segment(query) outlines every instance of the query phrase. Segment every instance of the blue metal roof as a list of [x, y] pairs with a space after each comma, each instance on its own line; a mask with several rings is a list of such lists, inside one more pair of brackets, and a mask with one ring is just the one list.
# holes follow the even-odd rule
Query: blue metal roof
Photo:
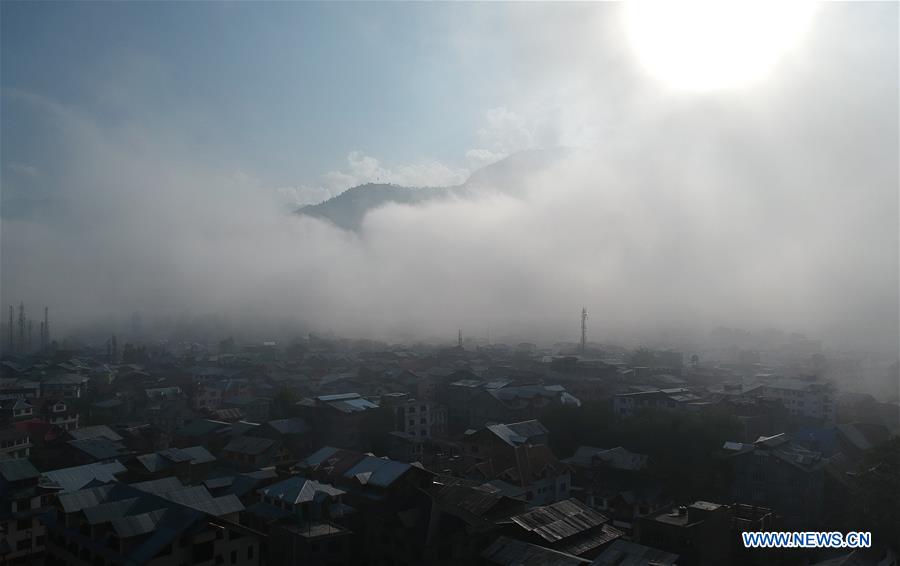
[[379, 458], [372, 456], [366, 456], [354, 466], [344, 474], [344, 478], [351, 479], [356, 478], [362, 483], [367, 485], [369, 484], [381, 487], [387, 487], [397, 480], [411, 468], [410, 464]]

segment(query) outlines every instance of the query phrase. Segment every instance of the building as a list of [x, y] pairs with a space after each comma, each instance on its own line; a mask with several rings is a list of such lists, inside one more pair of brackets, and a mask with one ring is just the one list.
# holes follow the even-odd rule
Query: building
[[41, 397], [57, 398], [66, 399], [80, 398], [86, 393], [89, 377], [75, 373], [68, 373], [44, 378], [41, 382]]
[[45, 531], [38, 517], [43, 508], [42, 498], [38, 486], [39, 472], [26, 457], [17, 459], [0, 460], [0, 531], [3, 535], [0, 539], [0, 561], [4, 564], [19, 564], [26, 565], [38, 563], [44, 551]]
[[516, 488], [516, 492], [533, 505], [544, 505], [570, 498], [572, 484], [571, 467], [558, 459], [546, 443], [548, 431], [537, 419], [510, 424], [491, 424], [479, 430], [467, 432], [462, 443], [465, 454], [476, 462], [464, 474], [469, 479], [482, 482], [499, 481]]
[[634, 540], [640, 544], [658, 548], [680, 556], [678, 566], [716, 566], [730, 563], [729, 556], [731, 547], [729, 535], [730, 527], [730, 516], [728, 506], [702, 501], [698, 501], [688, 506], [678, 506], [647, 516], [639, 518], [635, 527]]
[[364, 398], [356, 393], [344, 393], [346, 394], [326, 395], [304, 399], [296, 403], [301, 415], [313, 430], [313, 435], [320, 443], [348, 448], [364, 448], [363, 443], [364, 436], [368, 431], [366, 425], [368, 416], [374, 411], [378, 409], [378, 405]]
[[44, 518], [47, 528], [47, 566], [80, 565], [87, 566], [119, 564], [233, 564], [254, 566], [260, 563], [259, 537], [257, 533], [226, 518], [244, 507], [233, 500], [226, 502], [217, 501], [195, 488], [169, 490], [160, 484], [137, 486], [116, 483], [60, 494], [54, 507]]
[[394, 431], [402, 432], [411, 437], [423, 440], [442, 435], [446, 433], [446, 408], [427, 401], [411, 398], [408, 394], [400, 393], [393, 393], [381, 396], [381, 406], [392, 410], [394, 418]]
[[778, 378], [764, 381], [745, 389], [744, 394], [749, 396], [779, 399], [791, 416], [804, 418], [829, 423], [834, 423], [836, 419], [835, 389], [831, 383], [796, 379]]
[[0, 429], [0, 458], [5, 456], [11, 458], [26, 458], [30, 455], [33, 445], [29, 433], [13, 426], [10, 426]]
[[725, 479], [727, 492], [732, 500], [773, 509], [781, 516], [786, 527], [810, 529], [822, 523], [827, 458], [796, 443], [786, 433], [769, 437], [762, 437], [753, 443], [725, 442], [721, 455], [726, 465]]
[[608, 524], [609, 518], [591, 509], [576, 499], [569, 499], [544, 506], [534, 508], [522, 514], [514, 515], [504, 533], [508, 537], [547, 548], [561, 553], [587, 559], [595, 558], [610, 544], [625, 534]]
[[776, 516], [772, 509], [742, 504], [726, 505], [703, 501], [697, 501], [687, 506], [672, 506], [662, 511], [639, 518], [635, 526], [634, 540], [641, 545], [650, 546], [678, 556], [677, 565], [693, 566], [747, 563], [772, 563], [779, 561], [778, 550], [773, 553], [754, 548], [751, 552], [744, 548], [740, 533], [747, 531], [758, 532], [775, 530]]
[[613, 403], [615, 418], [628, 418], [644, 411], [660, 411], [664, 410], [689, 412], [690, 411], [700, 411], [710, 405], [700, 396], [683, 387], [664, 389], [650, 389], [642, 391], [616, 394]]

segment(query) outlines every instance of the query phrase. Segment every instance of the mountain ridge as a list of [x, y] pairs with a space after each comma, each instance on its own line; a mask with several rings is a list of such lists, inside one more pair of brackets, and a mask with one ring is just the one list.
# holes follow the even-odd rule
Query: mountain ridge
[[506, 194], [517, 194], [526, 180], [536, 173], [549, 167], [572, 152], [569, 148], [527, 150], [515, 153], [473, 172], [463, 184], [443, 187], [414, 187], [381, 183], [367, 183], [355, 186], [318, 204], [305, 206], [295, 210], [295, 214], [327, 220], [343, 230], [358, 231], [367, 212], [388, 204], [399, 204], [416, 205], [431, 201], [453, 197], [470, 198], [487, 189], [497, 190]]

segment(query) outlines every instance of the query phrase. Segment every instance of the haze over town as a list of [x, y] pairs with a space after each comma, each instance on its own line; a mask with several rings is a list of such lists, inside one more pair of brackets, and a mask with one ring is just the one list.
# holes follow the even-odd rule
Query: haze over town
[[[661, 329], [686, 329], [704, 337], [716, 325], [804, 332], [834, 344], [894, 351], [898, 341], [897, 104], [896, 5], [818, 5], [802, 36], [782, 54], [767, 78], [738, 89], [686, 92], [660, 82], [643, 69], [629, 45], [618, 5], [468, 5], [376, 7], [274, 5], [33, 7], [15, 4], [4, 8], [3, 94], [3, 304], [52, 305], [59, 331], [125, 323], [135, 310], [149, 321], [216, 314], [231, 322], [227, 331], [282, 335], [284, 327], [385, 338], [425, 334], [453, 338], [457, 327], [477, 336], [512, 334], [542, 339], [577, 338], [577, 313], [587, 305], [597, 340], [652, 335]], [[412, 206], [389, 204], [370, 212], [357, 233], [291, 213], [296, 206], [319, 202], [361, 183], [376, 182], [416, 187], [458, 185], [479, 170], [521, 150], [576, 147], [576, 155], [530, 166], [525, 159], [502, 171], [477, 195]], [[196, 34], [190, 23], [207, 18], [208, 27]], [[415, 25], [393, 15], [408, 11]], [[221, 32], [235, 40], [220, 45]], [[109, 41], [123, 48], [104, 52]]]

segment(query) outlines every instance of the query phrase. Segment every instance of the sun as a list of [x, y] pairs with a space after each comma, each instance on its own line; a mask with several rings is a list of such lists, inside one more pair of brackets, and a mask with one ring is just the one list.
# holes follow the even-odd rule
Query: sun
[[809, 25], [813, 10], [813, 2], [760, 0], [755, 2], [718, 0], [655, 1], [636, 0], [625, 3], [625, 21], [628, 38], [640, 64], [647, 72], [670, 87], [680, 90], [705, 91], [743, 87], [760, 80], [768, 74], [782, 55], [801, 39]]

